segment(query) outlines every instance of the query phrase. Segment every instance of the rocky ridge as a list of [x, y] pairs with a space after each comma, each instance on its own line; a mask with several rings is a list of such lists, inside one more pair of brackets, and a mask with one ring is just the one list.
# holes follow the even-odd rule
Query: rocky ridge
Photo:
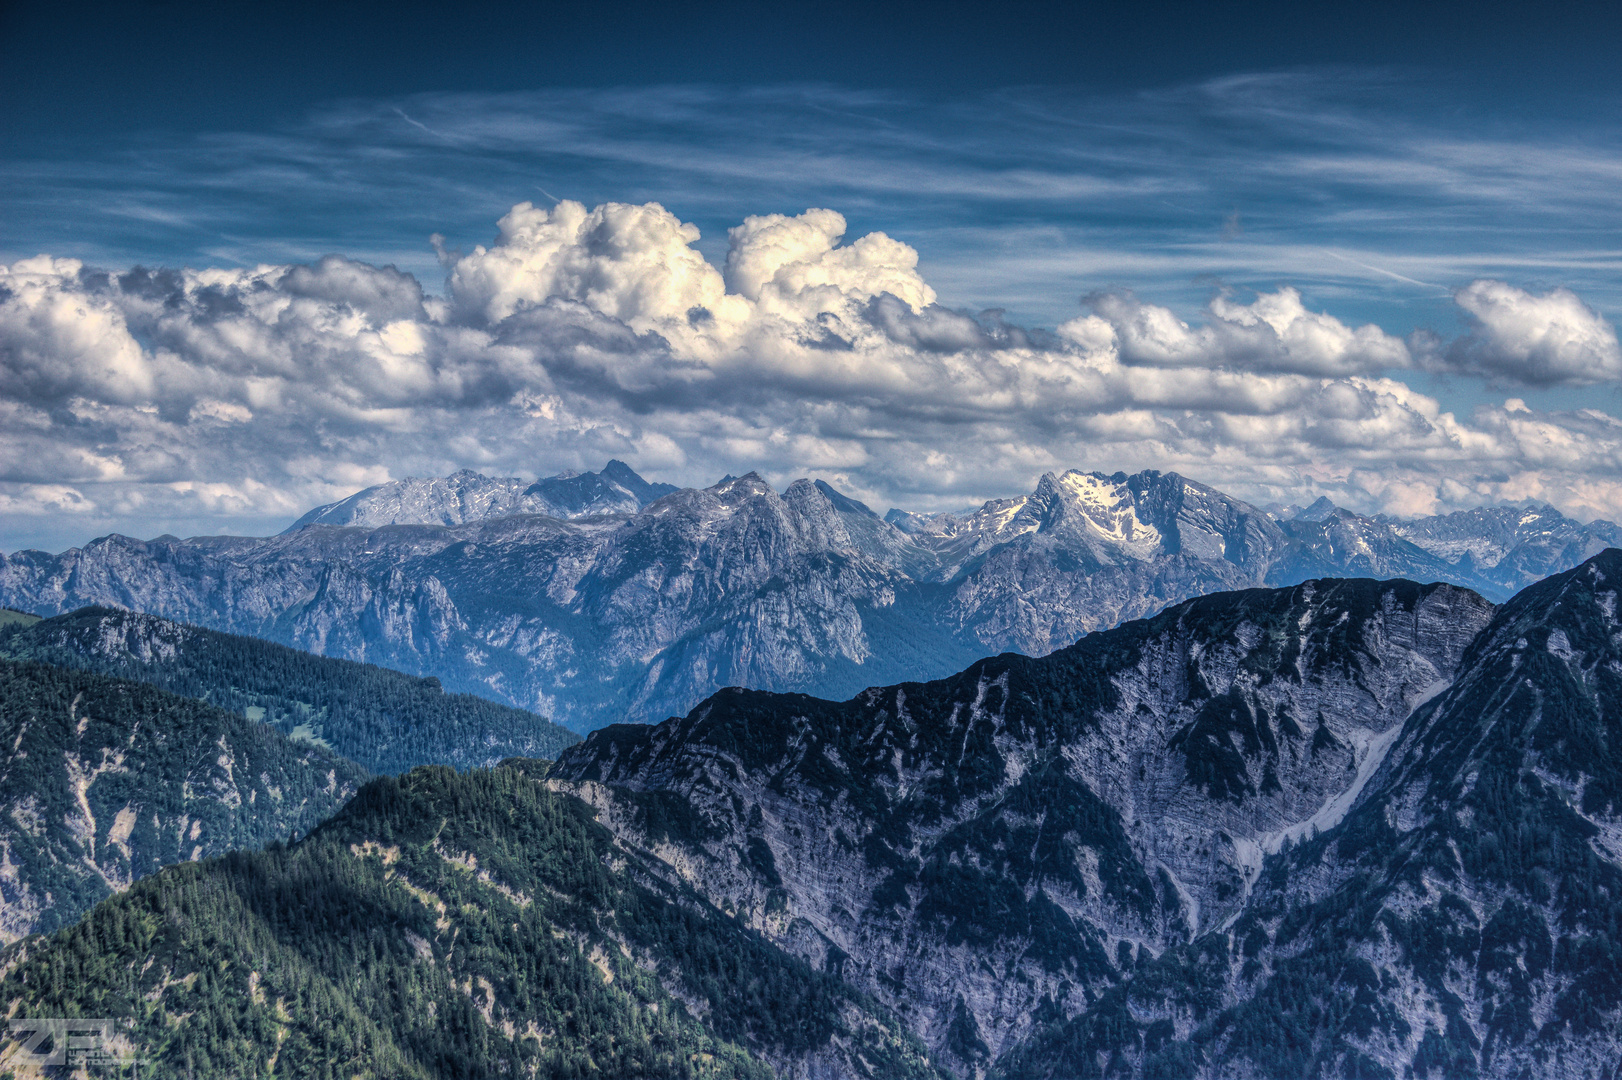
[[[1039, 660], [1009, 655], [982, 661], [946, 681], [871, 690], [845, 703], [726, 690], [680, 721], [604, 729], [564, 755], [551, 775], [555, 786], [591, 802], [622, 839], [650, 853], [715, 903], [734, 906], [782, 946], [842, 973], [909, 1020], [938, 1057], [970, 1076], [1027, 1040], [1043, 1001], [1077, 1006], [1118, 984], [1134, 962], [1229, 929], [1245, 912], [1265, 859], [1293, 841], [1334, 826], [1379, 764], [1412, 709], [1447, 686], [1464, 650], [1494, 611], [1480, 596], [1450, 586], [1359, 580], [1211, 595], [1102, 633]], [[984, 1060], [953, 1046], [971, 1028]], [[649, 806], [675, 796], [682, 812], [650, 815]]]
[[1622, 1046], [1622, 624], [1617, 613], [1622, 551], [1611, 549], [1496, 606], [1455, 585], [1332, 579], [1209, 595], [1086, 637], [1046, 657], [989, 657], [946, 679], [870, 689], [845, 702], [730, 688], [661, 725], [610, 725], [551, 762], [515, 761], [465, 774], [434, 766], [374, 782], [304, 841], [162, 870], [49, 939], [30, 938], [0, 953], [5, 992], [20, 1015], [129, 1015], [129, 1043], [174, 1072], [202, 1061], [201, 1076], [341, 1069], [359, 1076], [543, 1074], [786, 1076], [809, 1080], [903, 1076], [998, 1080], [1279, 1078], [1614, 1077]]
[[647, 482], [622, 461], [611, 460], [599, 474], [566, 472], [531, 483], [515, 478], [493, 478], [465, 469], [443, 478], [410, 478], [371, 487], [338, 502], [318, 507], [301, 516], [288, 531], [315, 524], [372, 528], [397, 524], [454, 525], [515, 514], [540, 514], [566, 519], [604, 514], [632, 514], [652, 500], [677, 490], [673, 485]]

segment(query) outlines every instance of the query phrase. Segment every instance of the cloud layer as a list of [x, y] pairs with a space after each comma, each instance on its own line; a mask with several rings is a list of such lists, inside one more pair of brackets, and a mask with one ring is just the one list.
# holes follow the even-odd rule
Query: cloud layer
[[1470, 328], [1453, 342], [1344, 324], [1288, 286], [1246, 298], [1220, 293], [1194, 322], [1124, 291], [1088, 295], [1085, 312], [1049, 332], [939, 305], [911, 247], [878, 231], [846, 241], [847, 220], [831, 209], [750, 217], [729, 232], [725, 259], [705, 260], [698, 230], [658, 204], [561, 202], [547, 209], [523, 202], [502, 217], [494, 243], [446, 259], [446, 295], [430, 296], [412, 275], [342, 257], [248, 269], [94, 271], [71, 259], [33, 258], [0, 268], [0, 507], [15, 535], [277, 527], [309, 506], [391, 477], [466, 468], [527, 476], [624, 457], [657, 477], [700, 483], [753, 467], [781, 481], [812, 471], [878, 504], [938, 508], [1023, 489], [1047, 467], [1177, 469], [1253, 498], [1303, 501], [1321, 492], [1360, 508], [1413, 514], [1504, 499], [1542, 498], [1576, 513], [1622, 513], [1622, 424], [1602, 412], [1536, 413], [1514, 398], [1458, 418], [1402, 380], [1407, 369], [1449, 370], [1511, 386], [1592, 385], [1622, 376], [1615, 329], [1567, 289], [1536, 294], [1499, 281], [1473, 281], [1453, 294]]

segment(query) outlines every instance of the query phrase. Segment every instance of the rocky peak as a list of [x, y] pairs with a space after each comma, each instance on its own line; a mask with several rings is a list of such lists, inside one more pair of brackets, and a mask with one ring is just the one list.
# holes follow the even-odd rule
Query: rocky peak
[[1009, 531], [1017, 530], [1021, 517], [1036, 520], [1038, 531], [1067, 531], [1083, 544], [1102, 545], [1114, 551], [1141, 558], [1157, 554], [1162, 550], [1160, 530], [1139, 517], [1136, 497], [1123, 478], [1071, 470], [1059, 475], [1045, 473]]
[[647, 481], [626, 463], [617, 459], [611, 459], [601, 471], [599, 475], [628, 491], [643, 505], [679, 490], [678, 486], [666, 483]]
[[371, 487], [338, 502], [313, 509], [295, 522], [289, 533], [311, 525], [356, 526], [370, 529], [391, 524], [420, 524], [453, 525], [480, 518], [516, 512], [525, 484], [517, 478], [491, 478], [465, 468], [447, 477], [408, 478]]
[[710, 487], [706, 491], [725, 501], [739, 501], [753, 497], [761, 497], [773, 494], [773, 490], [756, 471], [751, 471], [741, 476], [728, 475]]
[[524, 491], [524, 496], [545, 506], [554, 516], [573, 518], [596, 514], [632, 514], [655, 499], [679, 490], [673, 485], [649, 483], [624, 463], [617, 460], [612, 460], [598, 473], [577, 473], [570, 471], [539, 480]]
[[1321, 496], [1316, 500], [1293, 515], [1295, 520], [1304, 520], [1313, 521], [1322, 520], [1340, 512], [1340, 508], [1325, 496]]
[[1161, 473], [1150, 470], [1122, 479], [1134, 493], [1141, 516], [1162, 532], [1166, 551], [1206, 559], [1221, 559], [1239, 566], [1261, 579], [1288, 542], [1272, 519], [1256, 507], [1175, 473]]

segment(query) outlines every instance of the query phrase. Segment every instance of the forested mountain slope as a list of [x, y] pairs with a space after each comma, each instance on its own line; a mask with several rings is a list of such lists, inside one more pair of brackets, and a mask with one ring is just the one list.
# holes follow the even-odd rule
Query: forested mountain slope
[[27, 659], [142, 681], [264, 721], [290, 736], [314, 740], [375, 773], [398, 773], [420, 764], [445, 764], [463, 768], [490, 764], [511, 756], [552, 757], [579, 737], [535, 714], [470, 695], [444, 693], [438, 682], [364, 664], [315, 655], [262, 640], [217, 632], [117, 609], [87, 608], [38, 622], [0, 625], [0, 657]]
[[[766, 1078], [772, 1076], [861, 1076], [887, 1080], [938, 1078], [916, 1041], [832, 973], [814, 970], [699, 898], [648, 875], [577, 800], [547, 791], [535, 763], [460, 774], [435, 766], [371, 782], [341, 813], [296, 844], [169, 868], [96, 908], [82, 923], [53, 937], [30, 939], [0, 956], [4, 997], [20, 1016], [106, 1016], [132, 1020], [123, 1037], [153, 1075], [213, 1078], [342, 1076], [367, 1078], [640, 1077]], [[19, 1064], [21, 1049], [13, 1042], [0, 1055], [0, 1068]]]
[[72, 922], [98, 900], [167, 864], [263, 844], [313, 826], [346, 802], [366, 775], [362, 768], [317, 746], [295, 742], [271, 728], [222, 709], [135, 682], [26, 662], [0, 660], [0, 744], [6, 751], [0, 770], [0, 939], [7, 941]]

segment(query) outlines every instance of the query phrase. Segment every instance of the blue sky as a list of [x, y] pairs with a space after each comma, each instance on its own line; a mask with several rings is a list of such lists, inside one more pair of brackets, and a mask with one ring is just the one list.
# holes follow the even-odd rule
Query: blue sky
[[[1482, 278], [1504, 283], [1529, 302], [1568, 289], [1604, 329], [1622, 315], [1622, 142], [1614, 120], [1618, 89], [1606, 47], [1618, 18], [1596, 5], [1548, 12], [1522, 5], [1329, 7], [1168, 5], [1139, 8], [959, 5], [709, 7], [694, 15], [669, 6], [488, 7], [454, 15], [424, 6], [151, 4], [69, 9], [12, 4], [0, 20], [0, 156], [0, 264], [46, 253], [115, 272], [134, 266], [232, 270], [311, 263], [330, 253], [412, 274], [430, 295], [445, 296], [446, 260], [492, 243], [496, 221], [517, 202], [658, 203], [702, 233], [695, 249], [720, 268], [743, 218], [827, 207], [844, 214], [846, 242], [879, 231], [911, 247], [937, 305], [1048, 332], [1093, 310], [1083, 298], [1125, 292], [1198, 328], [1214, 296], [1244, 305], [1289, 286], [1311, 311], [1413, 343], [1416, 332], [1456, 344], [1451, 359], [1422, 361], [1416, 345], [1388, 369], [1361, 362], [1357, 377], [1390, 376], [1461, 418], [1514, 397], [1536, 414], [1621, 410], [1613, 377], [1526, 376], [1482, 330], [1454, 293]], [[594, 465], [597, 452], [638, 453], [646, 471], [696, 483], [710, 461], [735, 470], [766, 444], [751, 435], [721, 453], [676, 436], [661, 448], [613, 403], [573, 402], [559, 431], [528, 432], [523, 461], [482, 447], [403, 453], [381, 435], [332, 434], [306, 464], [252, 496], [246, 473], [198, 476], [185, 448], [154, 449], [145, 470], [118, 443], [182, 438], [91, 424], [59, 394], [49, 402], [9, 389], [35, 420], [9, 420], [15, 457], [45, 423], [102, 465], [52, 478], [35, 466], [0, 469], [16, 526], [0, 545], [81, 541], [84, 529], [260, 530], [352, 482], [461, 465], [532, 473]], [[1186, 468], [1207, 453], [1181, 440], [1135, 437], [1092, 455], [1074, 448], [1104, 438], [1096, 422], [1048, 429], [1027, 415], [984, 437], [1008, 449], [993, 467], [933, 488], [872, 448], [899, 437], [916, 458], [926, 433], [874, 436], [862, 450], [831, 451], [820, 421], [772, 420], [781, 447], [760, 465], [778, 480], [819, 468], [874, 500], [930, 508], [1022, 488], [1045, 466]], [[1507, 459], [1501, 447], [1470, 466], [1451, 450], [1421, 466], [1435, 506], [1541, 494], [1586, 517], [1613, 506], [1610, 467], [1514, 482], [1551, 464]], [[1362, 509], [1399, 511], [1426, 503], [1354, 482], [1327, 443], [1255, 469], [1256, 443], [1212, 434], [1232, 456], [1209, 477], [1252, 497], [1327, 493]], [[164, 496], [187, 484], [234, 492], [213, 505]], [[161, 348], [126, 310], [135, 348]], [[285, 458], [299, 447], [277, 438], [262, 450]], [[1256, 357], [1234, 353], [1211, 363], [1242, 368]]]

